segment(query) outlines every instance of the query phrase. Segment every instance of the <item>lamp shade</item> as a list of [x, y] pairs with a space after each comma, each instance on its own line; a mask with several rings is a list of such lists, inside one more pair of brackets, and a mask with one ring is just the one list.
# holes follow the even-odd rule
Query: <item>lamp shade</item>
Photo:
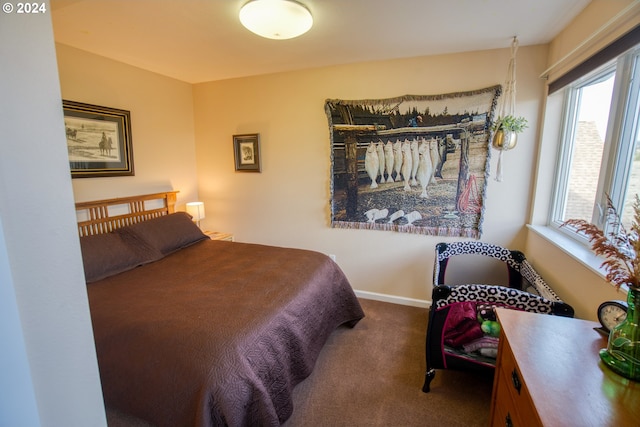
[[276, 39], [290, 39], [301, 35], [307, 32], [313, 26], [313, 18], [309, 10], [302, 4], [293, 0], [251, 0], [242, 7], [240, 11], [239, 17], [241, 24], [254, 33], [265, 38]]
[[199, 221], [205, 218], [205, 208], [203, 202], [190, 202], [186, 204], [186, 209], [187, 213], [191, 215], [194, 221]]

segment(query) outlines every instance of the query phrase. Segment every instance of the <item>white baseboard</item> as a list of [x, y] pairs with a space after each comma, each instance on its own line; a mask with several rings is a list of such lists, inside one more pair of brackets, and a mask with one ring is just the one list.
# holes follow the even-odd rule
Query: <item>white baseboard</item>
[[361, 298], [380, 301], [398, 304], [423, 308], [429, 308], [431, 305], [431, 301], [414, 299], [410, 298], [396, 296], [372, 292], [355, 290], [355, 295]]

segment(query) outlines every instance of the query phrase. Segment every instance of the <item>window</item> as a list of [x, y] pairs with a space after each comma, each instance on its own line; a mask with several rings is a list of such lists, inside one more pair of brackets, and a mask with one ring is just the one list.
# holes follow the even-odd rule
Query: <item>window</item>
[[[552, 96], [563, 96], [563, 113], [560, 149], [556, 171], [555, 188], [551, 205], [550, 224], [555, 227], [572, 218], [590, 221], [600, 227], [605, 227], [607, 198], [609, 196], [622, 218], [623, 226], [629, 227], [633, 218], [633, 206], [636, 194], [640, 195], [640, 147], [638, 143], [640, 112], [640, 44], [571, 81]], [[574, 231], [563, 226], [562, 231], [580, 239]]]

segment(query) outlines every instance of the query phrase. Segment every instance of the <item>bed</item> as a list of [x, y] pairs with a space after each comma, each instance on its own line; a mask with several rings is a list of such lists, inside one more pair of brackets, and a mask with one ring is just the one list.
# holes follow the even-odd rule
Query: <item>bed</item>
[[294, 387], [311, 373], [317, 357], [329, 335], [339, 326], [352, 327], [365, 315], [345, 275], [329, 257], [314, 251], [214, 240], [203, 234], [185, 212], [175, 212], [176, 191], [141, 196], [77, 203], [78, 225], [97, 355], [106, 406], [160, 426], [275, 426], [284, 423], [293, 411], [292, 392]]

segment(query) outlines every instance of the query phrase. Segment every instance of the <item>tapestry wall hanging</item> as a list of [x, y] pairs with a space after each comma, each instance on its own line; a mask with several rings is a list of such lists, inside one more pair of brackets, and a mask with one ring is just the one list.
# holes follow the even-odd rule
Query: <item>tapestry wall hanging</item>
[[481, 237], [486, 185], [489, 174], [489, 156], [490, 126], [502, 87], [498, 85], [480, 90], [439, 95], [407, 96], [378, 100], [326, 100], [325, 107], [330, 127], [332, 163], [331, 196], [331, 222], [333, 228], [351, 228], [385, 230], [431, 235], [469, 237], [477, 239]]

